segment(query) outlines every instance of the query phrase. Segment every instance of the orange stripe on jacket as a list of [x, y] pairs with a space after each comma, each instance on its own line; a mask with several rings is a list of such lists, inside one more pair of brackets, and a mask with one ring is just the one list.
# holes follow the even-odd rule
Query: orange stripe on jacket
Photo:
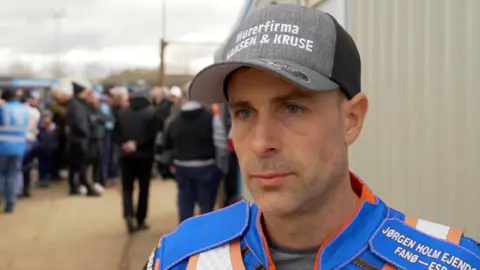
[[418, 222], [418, 218], [408, 216], [406, 217], [405, 218], [404, 222], [410, 226], [416, 228]]
[[242, 255], [241, 253], [240, 242], [237, 240], [231, 243], [230, 244], [230, 255], [231, 263], [233, 267], [233, 270], [245, 270], [245, 266], [244, 265]]
[[198, 254], [191, 256], [189, 259], [188, 264], [186, 270], [196, 270], [198, 263], [200, 254]]
[[357, 194], [360, 198], [355, 210], [350, 216], [333, 234], [328, 237], [320, 247], [317, 253], [314, 270], [319, 268], [319, 257], [321, 252], [327, 243], [329, 242], [345, 228], [352, 220], [359, 210], [361, 205], [363, 201], [376, 202], [376, 198], [371, 191], [363, 181], [350, 171], [350, 177], [352, 188]]
[[447, 238], [446, 240], [450, 242], [458, 245], [459, 243], [460, 245], [461, 238], [463, 234], [463, 232], [459, 229], [451, 227], [448, 233]]

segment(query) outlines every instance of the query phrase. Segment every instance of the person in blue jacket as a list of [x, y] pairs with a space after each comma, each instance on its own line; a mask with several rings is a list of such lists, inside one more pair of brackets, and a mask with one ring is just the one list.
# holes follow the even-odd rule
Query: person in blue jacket
[[461, 230], [406, 215], [389, 207], [369, 189], [365, 182], [349, 170], [348, 150], [360, 134], [368, 108], [368, 98], [361, 90], [361, 66], [360, 55], [352, 38], [329, 14], [310, 8], [291, 5], [272, 5], [254, 12], [242, 21], [227, 43], [222, 60], [200, 71], [191, 82], [190, 93], [192, 99], [205, 103], [228, 102], [232, 118], [232, 137], [242, 176], [255, 202], [251, 204], [243, 201], [215, 212], [186, 220], [175, 230], [160, 240], [145, 265], [146, 269], [166, 270], [195, 269], [299, 270], [308, 269], [428, 269], [441, 270], [460, 269], [467, 270], [480, 269], [480, 248], [477, 242], [463, 235]]
[[21, 173], [21, 160], [26, 151], [26, 144], [29, 119], [29, 107], [19, 102], [16, 92], [12, 89], [4, 89], [1, 94], [3, 102], [0, 106], [0, 204], [3, 196], [5, 199], [5, 212], [12, 213], [14, 210], [17, 194], [16, 190], [17, 182]]

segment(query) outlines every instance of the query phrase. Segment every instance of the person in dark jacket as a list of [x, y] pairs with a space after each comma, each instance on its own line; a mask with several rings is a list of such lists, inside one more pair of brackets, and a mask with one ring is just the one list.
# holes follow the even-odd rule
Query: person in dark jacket
[[[155, 160], [157, 172], [160, 174], [163, 180], [172, 179], [174, 178], [174, 176], [170, 169], [170, 164], [162, 162], [163, 148], [163, 139], [165, 128], [165, 126], [163, 125], [158, 133], [157, 133], [155, 145]], [[173, 102], [167, 98], [166, 93], [166, 89], [160, 87], [156, 87], [152, 89], [153, 97], [157, 115], [162, 121], [164, 123], [170, 115], [173, 104]]]
[[[91, 132], [89, 114], [89, 110], [87, 102], [88, 97], [91, 90], [77, 83], [73, 82], [74, 97], [68, 103], [67, 121], [68, 129], [68, 137], [69, 175], [69, 179], [70, 195], [76, 195], [81, 193], [82, 189], [86, 189], [87, 196], [99, 196], [100, 194], [94, 190], [87, 180], [87, 171], [89, 147], [89, 140], [91, 136]], [[79, 181], [80, 187], [76, 181], [77, 176]]]
[[175, 179], [178, 185], [178, 203], [180, 223], [193, 216], [195, 203], [198, 203], [201, 213], [204, 214], [210, 212], [214, 209], [218, 188], [222, 175], [226, 170], [224, 164], [227, 152], [227, 148], [226, 135], [223, 124], [219, 116], [211, 113], [199, 103], [188, 99], [185, 89], [182, 94], [181, 111], [173, 120], [168, 128], [165, 138], [164, 147], [165, 153], [171, 152], [175, 169]]
[[52, 93], [53, 99], [48, 105], [48, 109], [52, 114], [52, 120], [56, 127], [56, 132], [58, 135], [58, 147], [56, 148], [53, 163], [53, 171], [52, 180], [61, 180], [60, 171], [67, 166], [67, 159], [66, 155], [67, 139], [66, 129], [67, 123], [67, 111], [68, 101], [71, 97], [71, 94], [58, 89], [53, 89]]
[[37, 140], [38, 166], [38, 180], [40, 185], [44, 186], [48, 186], [48, 185], [54, 176], [55, 171], [54, 164], [55, 160], [54, 159], [55, 153], [59, 143], [59, 136], [58, 131], [56, 125], [52, 120], [52, 115], [50, 111], [45, 111], [42, 116]]
[[158, 116], [164, 120], [165, 121], [170, 115], [173, 102], [167, 98], [164, 88], [156, 87], [152, 89], [153, 99], [154, 97], [153, 103], [157, 111]]
[[[162, 125], [162, 121], [157, 116], [155, 108], [151, 103], [149, 93], [146, 91], [132, 93], [129, 107], [119, 111], [115, 131], [122, 149], [121, 158], [122, 181], [124, 218], [125, 218], [128, 232], [132, 233], [138, 230], [149, 229], [145, 222], [147, 214], [151, 171], [153, 162], [153, 153], [156, 134]], [[134, 214], [132, 196], [135, 178], [139, 180], [139, 195], [136, 216], [137, 223], [135, 227], [133, 218]]]

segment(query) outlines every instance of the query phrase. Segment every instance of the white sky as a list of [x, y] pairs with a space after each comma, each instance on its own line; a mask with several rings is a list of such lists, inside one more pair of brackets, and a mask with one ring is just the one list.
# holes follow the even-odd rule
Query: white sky
[[[0, 0], [0, 74], [8, 69], [11, 62], [20, 60], [31, 64], [37, 71], [41, 71], [55, 59], [56, 48], [54, 44], [54, 25], [52, 17], [52, 9], [65, 9], [65, 16], [61, 21], [60, 43], [62, 59], [76, 75], [84, 75], [88, 73], [100, 74], [127, 67], [157, 66], [159, 61], [159, 42], [162, 32], [162, 0]], [[225, 40], [241, 13], [245, 0], [164, 0], [167, 7], [167, 39], [194, 42], [221, 42]], [[213, 53], [219, 46], [179, 45], [172, 44], [166, 49], [167, 72], [178, 72], [187, 71], [193, 73], [213, 60]]]

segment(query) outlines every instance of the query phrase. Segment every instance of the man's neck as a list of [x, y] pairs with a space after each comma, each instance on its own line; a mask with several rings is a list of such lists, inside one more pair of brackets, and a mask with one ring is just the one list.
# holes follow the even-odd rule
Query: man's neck
[[328, 198], [323, 201], [318, 203], [319, 207], [297, 215], [286, 217], [277, 216], [264, 213], [263, 215], [266, 232], [269, 240], [279, 246], [294, 249], [307, 249], [321, 246], [332, 235], [352, 216], [357, 208], [359, 197], [352, 189], [350, 179], [346, 180], [342, 180], [342, 184], [338, 186], [333, 190], [329, 190]]

